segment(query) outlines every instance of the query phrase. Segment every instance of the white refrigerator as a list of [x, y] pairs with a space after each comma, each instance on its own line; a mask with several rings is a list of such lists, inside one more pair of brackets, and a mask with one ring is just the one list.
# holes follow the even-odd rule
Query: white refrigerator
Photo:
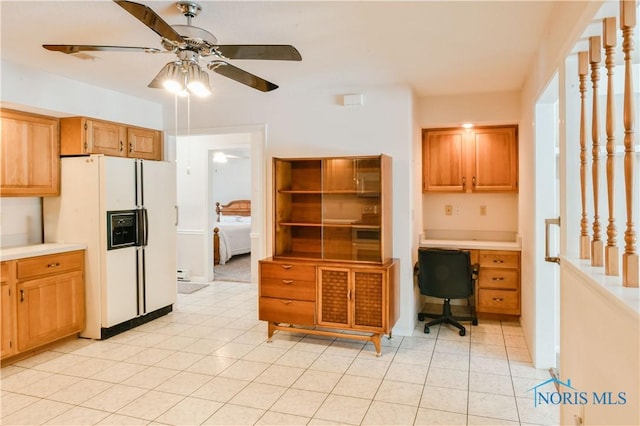
[[171, 312], [176, 299], [176, 227], [177, 221], [175, 164], [168, 162], [91, 155], [61, 158], [61, 196], [43, 198], [43, 221], [45, 242], [83, 243], [87, 245], [85, 278], [86, 292], [86, 327], [80, 335], [87, 338], [104, 339]]

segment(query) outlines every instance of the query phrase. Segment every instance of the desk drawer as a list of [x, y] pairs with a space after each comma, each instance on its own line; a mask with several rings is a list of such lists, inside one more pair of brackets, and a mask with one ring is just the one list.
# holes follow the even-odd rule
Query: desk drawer
[[478, 275], [478, 284], [480, 288], [510, 289], [517, 290], [519, 286], [519, 274], [516, 269], [496, 268], [481, 268]]
[[315, 303], [308, 301], [302, 301], [287, 299], [260, 297], [259, 302], [259, 319], [264, 321], [293, 324], [302, 325], [315, 325]]
[[478, 260], [481, 267], [504, 268], [519, 268], [519, 253], [510, 251], [480, 251]]
[[500, 290], [478, 289], [478, 303], [477, 308], [478, 312], [512, 314], [516, 315], [520, 313], [519, 308], [519, 292], [516, 291]]
[[263, 278], [267, 277], [279, 279], [310, 281], [315, 282], [316, 278], [315, 266], [309, 265], [304, 265], [286, 262], [260, 262], [260, 277]]
[[268, 297], [289, 299], [298, 300], [315, 301], [316, 297], [316, 287], [314, 281], [306, 281], [291, 279], [285, 279], [266, 277], [261, 277], [260, 282], [260, 296], [264, 297]]
[[17, 260], [17, 280], [24, 280], [33, 277], [44, 275], [51, 275], [65, 272], [73, 270], [79, 270], [83, 269], [84, 255], [83, 251], [70, 252], [41, 256], [26, 258]]

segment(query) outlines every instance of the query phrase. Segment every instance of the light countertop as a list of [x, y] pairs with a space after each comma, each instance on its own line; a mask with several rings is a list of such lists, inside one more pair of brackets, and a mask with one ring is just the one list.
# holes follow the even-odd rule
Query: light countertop
[[0, 249], [0, 261], [5, 261], [23, 258], [59, 253], [86, 249], [86, 245], [82, 244], [45, 243], [43, 244], [38, 244], [25, 246], [6, 248]]
[[521, 250], [521, 239], [519, 234], [511, 232], [466, 231], [457, 231], [427, 230], [421, 235], [420, 244], [421, 247], [460, 249], [476, 249], [517, 251]]

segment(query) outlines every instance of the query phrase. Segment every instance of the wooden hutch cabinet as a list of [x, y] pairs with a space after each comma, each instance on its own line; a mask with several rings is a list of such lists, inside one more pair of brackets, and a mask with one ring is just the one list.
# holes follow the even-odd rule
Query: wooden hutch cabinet
[[461, 128], [445, 129], [423, 129], [423, 192], [518, 192], [518, 161], [517, 126], [491, 126], [468, 129]]
[[[304, 328], [305, 333], [372, 341], [379, 355], [381, 334], [389, 334], [398, 317], [398, 286], [399, 262], [392, 258], [391, 209], [391, 158], [383, 155], [375, 156], [286, 159], [274, 158], [273, 165], [274, 198], [273, 257], [261, 260], [259, 275], [260, 285], [259, 318], [269, 322], [269, 339], [275, 330], [300, 331], [295, 325], [323, 327], [319, 329]], [[346, 330], [362, 332], [367, 334], [342, 333]]]
[[74, 155], [97, 154], [153, 160], [162, 160], [162, 133], [158, 130], [129, 126], [118, 123], [84, 117], [69, 117], [60, 120], [61, 130], [61, 155]]

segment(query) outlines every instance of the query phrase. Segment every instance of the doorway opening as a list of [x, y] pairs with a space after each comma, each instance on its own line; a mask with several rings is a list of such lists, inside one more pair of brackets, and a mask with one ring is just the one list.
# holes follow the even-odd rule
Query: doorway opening
[[198, 130], [198, 134], [176, 138], [177, 188], [177, 195], [179, 210], [179, 218], [177, 230], [177, 258], [178, 269], [189, 270], [192, 281], [210, 282], [214, 280], [213, 233], [216, 222], [215, 202], [224, 195], [224, 191], [220, 189], [215, 193], [215, 167], [212, 156], [221, 151], [238, 156], [243, 155], [247, 157], [249, 178], [249, 200], [251, 200], [251, 229], [250, 233], [251, 281], [257, 282], [257, 261], [266, 254], [265, 221], [266, 202], [265, 195], [266, 173], [264, 165], [265, 130], [264, 126], [244, 126], [240, 127]]

